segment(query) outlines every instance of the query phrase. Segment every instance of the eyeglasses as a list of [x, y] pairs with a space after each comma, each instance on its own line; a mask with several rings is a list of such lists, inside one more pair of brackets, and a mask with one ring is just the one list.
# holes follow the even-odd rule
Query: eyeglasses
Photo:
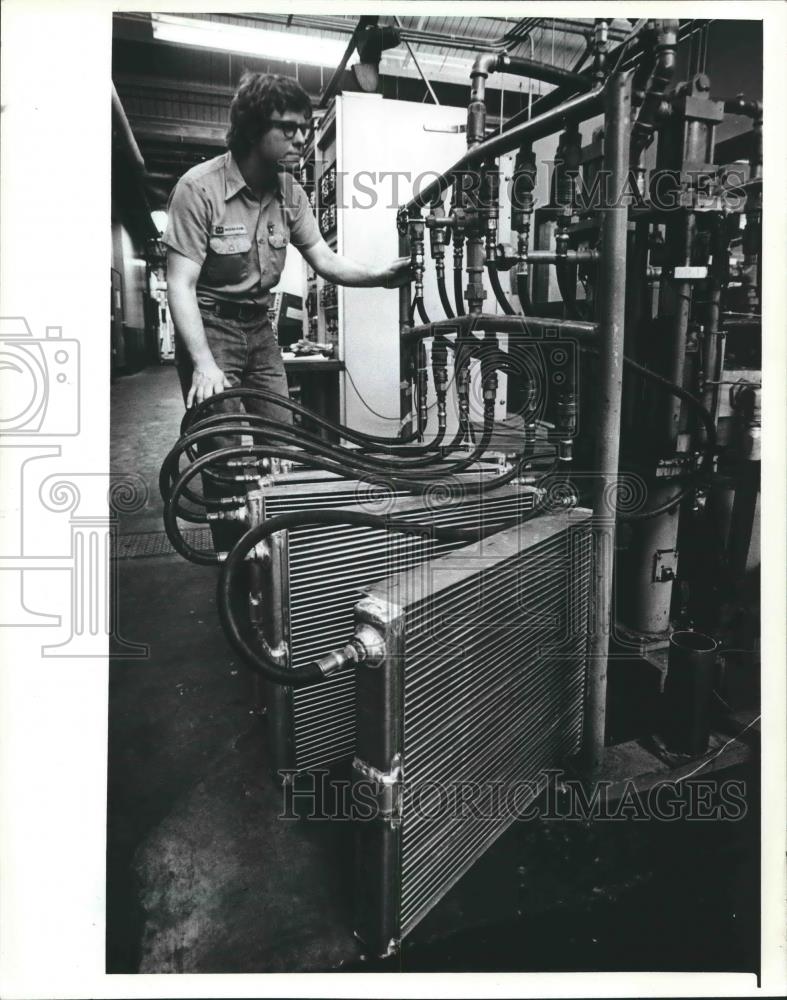
[[267, 123], [270, 127], [274, 127], [280, 130], [285, 138], [289, 140], [294, 138], [299, 129], [306, 140], [311, 132], [314, 125], [310, 122], [304, 122], [292, 120], [271, 120]]

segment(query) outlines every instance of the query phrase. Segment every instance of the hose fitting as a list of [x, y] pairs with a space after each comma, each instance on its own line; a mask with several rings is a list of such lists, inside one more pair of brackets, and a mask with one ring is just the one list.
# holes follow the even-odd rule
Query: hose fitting
[[428, 404], [427, 400], [428, 388], [428, 376], [426, 350], [425, 344], [421, 340], [418, 349], [417, 389], [418, 391], [418, 424], [421, 431], [426, 427], [428, 419]]
[[487, 264], [496, 262], [497, 256], [497, 242], [498, 232], [500, 176], [498, 171], [493, 166], [484, 170], [482, 181], [481, 208], [486, 218], [486, 260]]
[[568, 392], [561, 395], [557, 402], [557, 412], [556, 427], [558, 435], [558, 458], [561, 464], [573, 461], [573, 441], [576, 435], [577, 421], [577, 398], [575, 393]]
[[444, 267], [445, 247], [448, 240], [448, 231], [450, 222], [446, 217], [442, 201], [431, 205], [429, 214], [426, 219], [426, 226], [429, 230], [430, 250], [432, 258], [435, 263], [436, 273], [438, 278], [444, 277]]
[[423, 299], [424, 287], [423, 281], [425, 268], [424, 249], [424, 221], [420, 218], [411, 218], [408, 222], [408, 237], [410, 249], [411, 266], [414, 277], [415, 299]]

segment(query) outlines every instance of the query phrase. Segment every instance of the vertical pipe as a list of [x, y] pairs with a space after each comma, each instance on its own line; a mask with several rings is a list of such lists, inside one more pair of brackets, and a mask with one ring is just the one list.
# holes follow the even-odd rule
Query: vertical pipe
[[612, 587], [617, 499], [615, 485], [618, 471], [625, 316], [625, 289], [628, 209], [622, 197], [626, 182], [630, 133], [631, 87], [630, 74], [614, 74], [608, 81], [605, 91], [604, 173], [606, 184], [606, 199], [602, 209], [602, 239], [599, 281], [599, 338], [600, 368], [598, 390], [600, 402], [600, 424], [596, 455], [598, 477], [594, 497], [593, 533], [595, 544], [592, 603], [596, 616], [590, 642], [583, 738], [583, 762], [586, 775], [591, 778], [597, 775], [603, 760], [605, 730], [607, 666], [611, 620]]
[[718, 643], [711, 637], [698, 632], [682, 631], [673, 633], [670, 639], [668, 669], [664, 693], [664, 719], [663, 728], [667, 747], [674, 752], [691, 754], [697, 756], [707, 751], [710, 732], [711, 702], [713, 686], [713, 676]]
[[[412, 423], [405, 423], [407, 419], [412, 417], [413, 393], [412, 373], [410, 361], [411, 347], [408, 347], [406, 338], [402, 335], [410, 324], [411, 281], [399, 287], [399, 322], [400, 344], [400, 414], [405, 435], [412, 433]], [[406, 236], [400, 230], [398, 238], [398, 257], [406, 257], [410, 255], [409, 246]]]
[[[474, 207], [478, 217], [467, 237], [466, 244], [468, 284], [465, 293], [467, 300], [467, 314], [478, 315], [483, 311], [483, 301], [486, 295], [483, 285], [483, 275], [485, 267], [485, 240], [480, 231], [480, 217], [484, 217], [484, 185], [482, 181], [485, 165], [480, 163], [474, 169], [471, 186], [467, 198], [471, 212]], [[488, 71], [495, 68], [496, 62], [492, 56], [478, 56], [471, 73], [471, 95], [467, 117], [467, 147], [469, 151], [484, 141], [486, 120], [485, 84]]]
[[[671, 335], [671, 356], [667, 376], [671, 382], [682, 387], [684, 382], [688, 328], [692, 295], [690, 281], [678, 281], [673, 283], [674, 301], [671, 305], [673, 320]], [[667, 404], [668, 409], [667, 432], [667, 447], [675, 448], [680, 429], [682, 404], [680, 399], [670, 394]]]
[[[717, 415], [719, 389], [718, 382], [721, 378], [721, 339], [723, 335], [720, 331], [719, 327], [721, 300], [721, 286], [719, 280], [714, 277], [709, 283], [706, 326], [704, 334], [703, 369], [706, 385], [703, 392], [703, 404], [716, 421]], [[702, 439], [705, 440], [706, 434], [701, 430]]]

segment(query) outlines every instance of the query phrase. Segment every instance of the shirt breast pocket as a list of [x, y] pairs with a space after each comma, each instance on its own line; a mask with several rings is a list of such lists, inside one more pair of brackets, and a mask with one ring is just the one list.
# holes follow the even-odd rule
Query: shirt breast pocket
[[287, 248], [289, 241], [289, 233], [283, 226], [277, 225], [272, 225], [268, 231], [268, 235], [269, 253], [272, 265], [274, 276], [280, 275], [284, 264]]
[[210, 238], [208, 253], [203, 268], [201, 276], [206, 283], [214, 285], [234, 285], [243, 281], [249, 274], [249, 254], [252, 246], [248, 236], [233, 236], [214, 236]]

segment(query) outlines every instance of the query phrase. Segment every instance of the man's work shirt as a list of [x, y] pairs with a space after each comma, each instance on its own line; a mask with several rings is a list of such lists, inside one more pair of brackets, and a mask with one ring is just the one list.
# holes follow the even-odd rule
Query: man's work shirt
[[201, 266], [196, 289], [199, 302], [228, 301], [266, 306], [269, 290], [278, 283], [284, 263], [288, 242], [300, 249], [307, 249], [320, 241], [319, 231], [305, 192], [292, 176], [284, 173], [278, 175], [278, 190], [265, 193], [259, 201], [246, 184], [230, 151], [188, 170], [176, 185], [169, 199], [167, 228], [162, 240], [168, 246]]

